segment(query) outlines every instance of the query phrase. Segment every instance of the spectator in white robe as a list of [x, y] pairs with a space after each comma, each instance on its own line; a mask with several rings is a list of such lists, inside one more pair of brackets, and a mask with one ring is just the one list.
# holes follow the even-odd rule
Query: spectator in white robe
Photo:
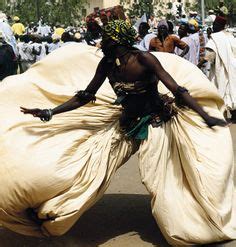
[[200, 68], [204, 62], [208, 61], [211, 63], [210, 76], [210, 80], [215, 84], [218, 89], [219, 93], [224, 100], [227, 108], [231, 114], [231, 122], [236, 123], [236, 40], [233, 35], [225, 30], [225, 28], [227, 21], [226, 17], [217, 16], [213, 24], [213, 33], [211, 34], [211, 38], [208, 42], [206, 46], [207, 50], [204, 60], [199, 65]]
[[[189, 61], [193, 63], [195, 63], [196, 55], [196, 51], [194, 46], [194, 42], [192, 38], [188, 36], [188, 24], [184, 23], [182, 23], [179, 27], [178, 32], [179, 38], [189, 46], [189, 50], [187, 54], [184, 55], [184, 58]], [[175, 53], [176, 55], [180, 55], [183, 51], [183, 50], [177, 47], [175, 49]]]
[[72, 35], [68, 32], [64, 32], [61, 37], [61, 38], [62, 43], [63, 41], [62, 46], [73, 44], [74, 44], [76, 43], [74, 38], [73, 35]]
[[8, 25], [7, 16], [5, 14], [0, 11], [0, 30], [3, 36], [5, 41], [12, 46], [14, 52], [16, 56], [18, 55], [17, 52], [17, 45], [15, 37], [11, 28], [9, 24]]
[[35, 57], [33, 53], [33, 47], [31, 41], [30, 43], [30, 39], [29, 35], [24, 35], [20, 37], [20, 41], [17, 45], [17, 48], [19, 56], [18, 61], [19, 61], [20, 73], [22, 73], [29, 69], [29, 68], [35, 61]]
[[215, 20], [216, 16], [214, 12], [214, 10], [209, 10], [208, 12], [208, 16], [206, 17], [205, 22], [208, 26], [212, 26], [212, 25]]
[[172, 15], [182, 17], [180, 16], [185, 15], [185, 12], [184, 5], [181, 0], [176, 0], [178, 1], [173, 2], [171, 11], [172, 13]]
[[199, 63], [200, 55], [200, 42], [199, 31], [199, 27], [197, 21], [194, 19], [190, 19], [188, 23], [189, 27], [189, 33], [190, 33], [189, 37], [193, 40], [194, 48], [194, 53], [193, 51], [195, 57], [193, 57], [192, 62], [193, 63], [196, 65]]
[[37, 34], [41, 35], [39, 36], [45, 36], [43, 37], [51, 35], [52, 31], [50, 27], [50, 25], [49, 27], [46, 23], [42, 23], [38, 28], [37, 30]]
[[50, 53], [55, 50], [61, 47], [60, 36], [56, 34], [53, 34], [52, 37], [52, 43], [47, 44], [48, 46], [48, 53]]
[[148, 18], [148, 23], [150, 27], [150, 28], [153, 32], [156, 28], [157, 29], [158, 22], [157, 19], [156, 19], [154, 14], [151, 14], [149, 20]]
[[35, 62], [39, 61], [45, 57], [46, 55], [46, 48], [44, 44], [42, 44], [42, 40], [41, 37], [37, 36], [34, 36], [33, 38], [33, 42], [34, 41], [32, 45], [33, 47], [33, 53], [35, 56]]

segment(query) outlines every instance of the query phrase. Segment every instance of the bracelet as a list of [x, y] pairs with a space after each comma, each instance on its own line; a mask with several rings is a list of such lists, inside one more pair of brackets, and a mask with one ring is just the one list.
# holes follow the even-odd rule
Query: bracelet
[[184, 102], [183, 95], [181, 94], [186, 93], [188, 93], [188, 90], [184, 87], [178, 86], [176, 92], [174, 94], [175, 98], [175, 102], [177, 106], [181, 108], [182, 107], [186, 107], [185, 100]]
[[46, 122], [51, 120], [53, 115], [53, 113], [52, 109], [43, 109], [42, 112], [43, 116], [41, 117], [40, 118], [41, 121]]
[[50, 121], [52, 119], [53, 113], [52, 109], [47, 109], [48, 119], [49, 117], [48, 121]]
[[84, 103], [88, 103], [88, 102], [92, 101], [93, 104], [96, 100], [96, 99], [95, 95], [91, 93], [86, 91], [87, 90], [81, 90], [79, 91], [74, 95], [80, 100], [80, 101]]
[[188, 92], [188, 90], [184, 87], [178, 86], [175, 93], [173, 94], [178, 97], [179, 95], [180, 97], [182, 93]]

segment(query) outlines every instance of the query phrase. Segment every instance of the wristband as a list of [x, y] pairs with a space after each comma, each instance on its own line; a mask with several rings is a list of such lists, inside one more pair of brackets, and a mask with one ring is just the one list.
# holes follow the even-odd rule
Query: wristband
[[41, 121], [46, 122], [51, 120], [53, 115], [53, 113], [52, 109], [43, 109], [42, 112], [43, 116], [41, 117], [40, 118]]

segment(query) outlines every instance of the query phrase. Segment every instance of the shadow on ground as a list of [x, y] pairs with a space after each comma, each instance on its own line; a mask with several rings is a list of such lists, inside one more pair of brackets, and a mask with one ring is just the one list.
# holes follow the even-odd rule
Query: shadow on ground
[[[109, 246], [113, 246], [111, 240], [115, 240], [116, 237], [126, 234], [128, 238], [136, 235], [143, 240], [142, 241], [150, 244], [150, 246], [169, 247], [169, 246], [159, 230], [153, 217], [152, 217], [150, 205], [150, 198], [148, 195], [128, 194], [105, 194], [99, 202], [84, 214], [68, 233], [60, 237], [47, 238], [43, 239], [23, 236], [2, 228], [0, 228], [0, 247], [94, 247], [102, 245], [106, 246], [105, 242], [110, 241]], [[217, 247], [224, 246], [224, 244], [213, 244], [205, 246]], [[127, 246], [132, 246], [127, 243]], [[143, 245], [138, 246], [137, 247], [142, 247]]]
[[56, 247], [93, 247], [101, 245], [112, 239], [124, 234], [128, 234], [128, 236], [137, 235], [145, 242], [150, 243], [150, 246], [162, 246], [164, 247], [169, 246], [159, 230], [151, 214], [150, 201], [150, 197], [147, 195], [125, 194], [106, 194], [98, 203], [85, 213], [68, 233], [60, 237], [56, 237], [47, 239], [40, 239], [19, 235], [2, 228], [0, 230], [0, 246], [3, 247]]
[[[40, 239], [36, 238], [23, 236], [2, 228], [0, 228], [0, 247], [94, 247], [102, 245], [103, 247], [118, 246], [116, 242], [116, 238], [125, 234], [127, 238], [132, 238], [135, 234], [140, 240], [141, 245], [135, 245], [135, 247], [152, 246], [165, 247], [169, 247], [157, 226], [155, 221], [151, 214], [150, 201], [150, 197], [147, 195], [129, 194], [105, 194], [103, 198], [98, 203], [85, 213], [68, 233], [60, 237], [56, 237], [44, 239]], [[204, 247], [219, 247], [225, 246], [225, 242], [224, 244], [218, 244], [204, 245]], [[122, 247], [134, 247], [132, 242], [127, 246], [119, 246]], [[125, 242], [129, 243], [129, 239]], [[230, 245], [230, 247], [235, 245]]]

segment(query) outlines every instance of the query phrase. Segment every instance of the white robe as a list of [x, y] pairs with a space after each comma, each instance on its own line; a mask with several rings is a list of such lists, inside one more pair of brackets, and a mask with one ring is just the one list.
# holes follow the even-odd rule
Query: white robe
[[224, 100], [227, 107], [232, 110], [236, 110], [236, 40], [231, 33], [224, 31], [214, 33], [210, 36], [212, 37], [207, 43], [206, 47], [214, 52], [213, 57], [209, 56], [206, 56], [206, 59], [210, 61], [211, 63], [210, 79], [216, 86], [220, 95]]
[[[183, 37], [181, 40], [187, 44], [188, 44], [189, 48], [189, 49], [188, 53], [184, 56], [185, 59], [194, 64], [196, 64], [196, 51], [194, 41], [191, 37], [187, 36], [189, 37]], [[183, 51], [183, 50], [177, 47], [175, 49], [175, 53], [176, 55], [180, 55]]]
[[139, 43], [135, 45], [135, 47], [142, 51], [149, 51], [149, 48], [151, 40], [156, 37], [156, 34], [152, 33], [150, 33], [146, 35], [145, 36]]

